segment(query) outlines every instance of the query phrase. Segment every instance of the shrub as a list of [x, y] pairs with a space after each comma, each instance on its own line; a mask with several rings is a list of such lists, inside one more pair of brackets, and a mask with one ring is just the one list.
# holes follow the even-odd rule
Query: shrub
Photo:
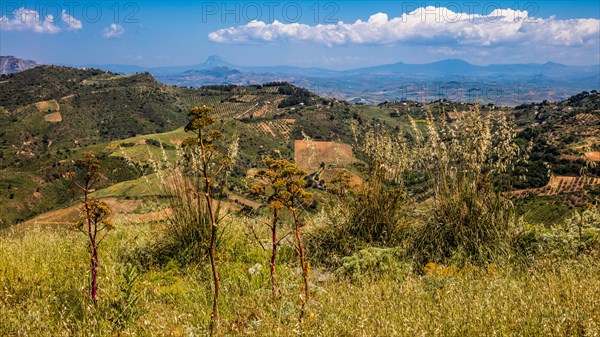
[[167, 195], [167, 203], [171, 212], [167, 213], [167, 220], [165, 230], [165, 239], [158, 247], [158, 253], [166, 257], [171, 257], [185, 264], [190, 262], [203, 260], [206, 256], [210, 238], [210, 223], [209, 216], [204, 203], [197, 195], [196, 188], [189, 177], [186, 176], [181, 168], [173, 170], [171, 174], [165, 178], [164, 182]]
[[527, 223], [523, 224], [520, 231], [516, 237], [515, 246], [521, 257], [530, 258], [535, 258], [541, 256], [559, 258], [572, 258], [580, 254], [600, 251], [600, 213], [596, 205], [587, 209], [582, 212], [574, 211], [572, 215], [561, 223], [548, 227], [542, 224], [531, 224]]
[[342, 258], [342, 265], [334, 271], [337, 277], [346, 278], [352, 280], [359, 280], [367, 278], [370, 280], [386, 275], [390, 275], [396, 280], [400, 281], [410, 274], [411, 270], [410, 264], [403, 262], [404, 252], [397, 248], [384, 248], [370, 247], [359, 251], [350, 256]]

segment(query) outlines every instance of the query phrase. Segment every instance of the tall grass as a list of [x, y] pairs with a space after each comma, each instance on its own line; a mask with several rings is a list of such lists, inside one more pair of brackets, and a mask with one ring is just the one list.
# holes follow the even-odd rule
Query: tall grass
[[174, 168], [166, 179], [164, 187], [167, 192], [167, 196], [166, 201], [168, 206], [168, 210], [166, 214], [166, 225], [164, 233], [165, 245], [172, 255], [176, 255], [180, 261], [184, 263], [197, 262], [203, 260], [206, 256], [211, 234], [211, 226], [209, 216], [205, 206], [205, 202], [200, 197], [200, 192], [188, 177], [178, 168]]
[[[345, 191], [342, 187], [338, 196], [330, 198], [328, 203], [319, 215], [318, 223], [308, 233], [308, 248], [318, 261], [331, 266], [338, 266], [341, 262], [341, 258], [368, 246], [398, 246], [407, 235], [405, 218], [409, 201], [405, 186], [405, 176], [413, 165], [412, 151], [403, 137], [392, 133], [384, 129], [366, 131], [363, 143], [359, 143], [357, 134], [356, 150], [368, 160], [368, 167], [365, 173], [365, 180], [360, 187], [352, 191]], [[341, 182], [339, 177], [335, 176], [331, 183], [335, 185]]]
[[515, 222], [512, 204], [501, 193], [507, 175], [518, 161], [526, 158], [526, 153], [513, 141], [516, 133], [513, 127], [501, 113], [497, 115], [482, 115], [477, 106], [472, 110], [460, 113], [453, 123], [447, 124], [443, 115], [441, 120], [437, 121], [429, 114], [426, 134], [421, 133], [414, 122], [413, 132], [415, 136], [414, 144], [420, 155], [415, 157], [416, 163], [427, 179], [433, 196], [431, 210], [424, 220], [423, 225], [415, 230], [412, 242], [412, 253], [421, 264], [431, 261], [482, 264], [495, 262], [510, 255], [511, 223]]

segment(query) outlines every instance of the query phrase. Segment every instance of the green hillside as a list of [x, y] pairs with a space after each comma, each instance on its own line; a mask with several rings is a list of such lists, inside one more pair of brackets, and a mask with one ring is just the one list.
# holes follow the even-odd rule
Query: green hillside
[[[172, 161], [175, 157], [176, 147], [186, 135], [181, 128], [185, 123], [187, 110], [194, 106], [205, 105], [212, 108], [219, 121], [219, 127], [228, 137], [239, 136], [240, 154], [232, 180], [231, 192], [237, 195], [247, 195], [246, 173], [266, 155], [294, 159], [293, 141], [307, 136], [316, 141], [331, 141], [353, 145], [366, 131], [378, 128], [404, 133], [410, 130], [412, 117], [421, 128], [428, 112], [452, 122], [461, 111], [472, 109], [475, 104], [457, 103], [441, 100], [426, 104], [414, 102], [386, 102], [375, 106], [359, 105], [318, 97], [303, 89], [277, 82], [251, 86], [222, 85], [199, 88], [174, 87], [160, 84], [149, 74], [119, 75], [99, 70], [44, 66], [12, 75], [2, 76], [0, 80], [0, 161], [0, 217], [4, 226], [30, 218], [34, 215], [68, 203], [70, 198], [60, 176], [69, 169], [70, 162], [86, 151], [94, 151], [101, 157], [106, 167], [104, 187], [154, 173], [149, 161], [162, 157], [164, 150]], [[483, 114], [503, 113], [517, 124], [522, 145], [532, 140], [534, 145], [529, 164], [518, 172], [528, 179], [514, 179], [513, 186], [519, 189], [543, 188], [549, 181], [548, 170], [559, 176], [578, 176], [585, 163], [580, 156], [598, 150], [600, 95], [592, 90], [558, 103], [545, 102], [511, 108], [486, 105], [481, 107]], [[600, 167], [588, 167], [587, 175], [600, 176]], [[571, 193], [554, 196], [562, 204]], [[351, 126], [352, 122], [356, 124], [359, 137], [355, 138]], [[347, 168], [360, 175], [360, 168], [353, 166]], [[413, 187], [419, 191], [419, 183]]]
[[[0, 160], [0, 335], [207, 336], [214, 321], [222, 336], [317, 336], [410, 335], [593, 336], [600, 324], [599, 282], [600, 230], [600, 162], [600, 94], [586, 91], [563, 102], [544, 102], [511, 108], [451, 102], [386, 102], [374, 107], [319, 97], [304, 89], [280, 82], [249, 86], [224, 85], [188, 88], [160, 85], [149, 74], [121, 75], [93, 70], [43, 67], [1, 78]], [[72, 177], [101, 180], [87, 192], [87, 214], [82, 235], [73, 228], [82, 214]], [[220, 290], [219, 316], [211, 314], [214, 288]], [[180, 146], [189, 136], [198, 141], [189, 147]], [[88, 158], [88, 166], [76, 166], [79, 159]]]

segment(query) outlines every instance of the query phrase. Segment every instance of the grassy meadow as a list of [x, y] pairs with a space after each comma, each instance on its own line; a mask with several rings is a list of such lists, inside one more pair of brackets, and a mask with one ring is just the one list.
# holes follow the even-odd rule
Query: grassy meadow
[[[233, 218], [227, 223], [228, 233], [220, 251], [222, 290], [220, 333], [225, 336], [515, 336], [598, 336], [600, 329], [600, 263], [597, 256], [585, 255], [570, 259], [540, 258], [520, 266], [502, 266], [419, 269], [403, 260], [391, 261], [368, 254], [333, 271], [317, 268], [312, 273], [312, 296], [307, 314], [300, 323], [301, 301], [298, 295], [300, 272], [294, 263], [294, 255], [290, 247], [284, 247], [277, 265], [282, 297], [274, 302], [271, 297], [268, 270], [269, 251], [263, 251], [248, 229], [248, 220]], [[147, 259], [144, 254], [161, 235], [161, 224], [129, 225], [123, 222], [107, 238], [99, 256], [101, 260], [99, 305], [95, 308], [87, 298], [89, 259], [86, 252], [84, 238], [78, 233], [58, 227], [18, 227], [3, 233], [0, 239], [0, 310], [2, 314], [0, 334], [6, 336], [202, 336], [206, 335], [211, 307], [210, 272], [203, 264], [182, 265], [173, 261], [159, 266], [145, 267], [135, 263]], [[127, 263], [135, 264], [135, 280], [128, 286], [124, 274]]]

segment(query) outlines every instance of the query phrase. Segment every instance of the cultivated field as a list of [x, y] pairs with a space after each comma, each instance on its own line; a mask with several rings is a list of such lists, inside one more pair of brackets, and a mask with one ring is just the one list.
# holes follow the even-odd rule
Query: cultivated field
[[54, 112], [44, 116], [44, 120], [47, 122], [53, 123], [57, 123], [62, 122], [62, 116], [60, 112]]
[[60, 106], [56, 100], [47, 100], [49, 101], [44, 101], [38, 102], [35, 104], [38, 111], [43, 112], [54, 111], [58, 111], [60, 110]]
[[294, 160], [298, 167], [310, 173], [314, 172], [320, 167], [321, 163], [329, 164], [346, 165], [354, 163], [356, 160], [353, 155], [352, 146], [343, 143], [319, 141], [314, 141], [294, 140]]

